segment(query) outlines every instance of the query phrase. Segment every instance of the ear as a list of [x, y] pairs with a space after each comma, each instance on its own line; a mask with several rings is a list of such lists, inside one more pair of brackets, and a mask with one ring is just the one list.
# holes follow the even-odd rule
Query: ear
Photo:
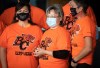
[[18, 20], [17, 16], [16, 19], [17, 20]]
[[59, 19], [61, 22], [63, 18], [61, 17], [59, 17]]
[[18, 20], [17, 15], [16, 13], [16, 18], [15, 16], [16, 20]]
[[30, 12], [29, 15], [28, 20], [32, 19], [31, 18]]
[[83, 10], [83, 7], [80, 7], [79, 10], [79, 12]]

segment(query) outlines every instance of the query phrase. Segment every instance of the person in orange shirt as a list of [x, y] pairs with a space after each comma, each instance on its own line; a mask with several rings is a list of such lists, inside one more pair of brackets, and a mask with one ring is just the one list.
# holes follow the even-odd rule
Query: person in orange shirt
[[2, 68], [37, 68], [38, 66], [38, 60], [35, 56], [34, 58], [33, 50], [38, 46], [42, 36], [42, 32], [40, 28], [36, 25], [33, 25], [35, 24], [31, 22], [30, 13], [30, 5], [28, 4], [20, 3], [19, 2], [15, 8], [16, 13], [15, 16], [13, 23], [14, 24], [12, 24], [5, 28], [5, 29], [0, 37], [0, 44], [1, 48], [0, 52], [1, 58]]
[[70, 9], [72, 16], [77, 17], [77, 18], [72, 27], [70, 31], [71, 33], [71, 35], [72, 39], [71, 37], [72, 51], [72, 55], [71, 66], [74, 68], [74, 67], [77, 68], [92, 68], [92, 62], [93, 56], [92, 58], [94, 50], [96, 43], [96, 26], [94, 22], [93, 24], [93, 22], [89, 16], [87, 15], [87, 11], [86, 11], [88, 7], [88, 6], [84, 1], [80, 0], [73, 0], [73, 2], [71, 2], [71, 6], [72, 6]]
[[0, 36], [4, 30], [5, 27], [3, 22], [1, 20], [0, 23]]
[[[71, 13], [70, 10], [71, 6], [70, 3], [74, 1], [72, 0], [70, 0], [67, 4], [62, 7], [63, 8], [64, 16], [64, 24], [63, 24], [66, 29], [69, 30], [70, 30], [73, 25], [74, 20], [76, 20], [76, 18], [72, 18], [71, 14], [69, 13]], [[88, 9], [86, 10], [87, 14], [91, 19], [93, 22], [93, 24], [94, 22], [96, 26], [97, 25], [96, 20], [96, 18], [92, 8], [90, 7], [92, 6], [88, 6]], [[85, 1], [87, 4], [87, 0], [82, 0]]]
[[[0, 37], [4, 29], [2, 29], [6, 27], [4, 26], [2, 21], [0, 21]], [[1, 62], [0, 63], [0, 68], [1, 68]], [[0, 57], [1, 58], [1, 55]], [[0, 60], [1, 61], [1, 59]]]
[[60, 23], [61, 20], [62, 22], [63, 14], [62, 10], [58, 7], [61, 7], [57, 4], [54, 5], [49, 7], [48, 7], [46, 11], [47, 15], [47, 23], [50, 28], [51, 29], [49, 29], [44, 33], [42, 37], [40, 46], [35, 50], [34, 55], [34, 56], [39, 57], [39, 64], [40, 68], [68, 68], [68, 59], [70, 48], [70, 35], [66, 29], [65, 29], [59, 25]]
[[[41, 9], [31, 5], [30, 4], [31, 8], [30, 6], [31, 10], [31, 15], [30, 13], [32, 20], [32, 22], [36, 23], [36, 24], [42, 28], [48, 29], [48, 27], [46, 23], [46, 17], [45, 12]], [[8, 26], [9, 25], [12, 23], [15, 12], [15, 7], [12, 7], [7, 9], [1, 14], [0, 19], [2, 22], [3, 20], [4, 25]], [[29, 3], [30, 0], [18, 0], [18, 2], [25, 3]]]
[[[4, 29], [3, 29], [4, 28], [3, 22], [2, 21], [0, 21], [0, 36], [2, 33]], [[1, 62], [0, 62], [0, 68], [1, 68]], [[0, 59], [0, 61], [2, 60]], [[2, 58], [0, 57], [0, 58]]]

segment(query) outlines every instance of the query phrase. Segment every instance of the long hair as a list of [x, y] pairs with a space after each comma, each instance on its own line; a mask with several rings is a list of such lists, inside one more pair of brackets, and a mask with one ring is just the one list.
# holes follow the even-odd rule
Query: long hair
[[[31, 10], [30, 9], [30, 5], [25, 3], [20, 3], [20, 2], [16, 5], [15, 10], [15, 15], [13, 20], [12, 23], [15, 23], [19, 21], [15, 18], [17, 18], [16, 13], [17, 11], [21, 9], [25, 6], [28, 8], [30, 14]], [[27, 21], [32, 25], [36, 24], [32, 22], [31, 16], [28, 17], [31, 19]]]

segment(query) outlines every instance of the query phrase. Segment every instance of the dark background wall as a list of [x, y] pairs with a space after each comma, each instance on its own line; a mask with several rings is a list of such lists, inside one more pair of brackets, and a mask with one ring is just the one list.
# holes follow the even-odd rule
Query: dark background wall
[[91, 5], [93, 9], [96, 16], [98, 26], [100, 27], [100, 6], [99, 8], [100, 4], [99, 0], [88, 0], [88, 1], [90, 5], [90, 7]]

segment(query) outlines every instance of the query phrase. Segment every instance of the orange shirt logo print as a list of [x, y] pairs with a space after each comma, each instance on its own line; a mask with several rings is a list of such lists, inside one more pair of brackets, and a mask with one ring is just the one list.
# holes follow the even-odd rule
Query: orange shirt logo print
[[70, 16], [66, 16], [65, 21], [64, 19], [64, 23], [63, 23], [66, 28], [66, 29], [70, 31], [70, 30], [72, 27], [74, 22], [75, 22], [77, 18], [75, 17]]
[[15, 46], [19, 46], [20, 50], [25, 50], [27, 47], [27, 45], [28, 47], [30, 43], [34, 43], [33, 42], [35, 38], [36, 37], [31, 36], [33, 35], [28, 35], [22, 34], [22, 36], [18, 36], [14, 42], [13, 46], [14, 45]]
[[79, 34], [80, 29], [80, 25], [78, 24], [76, 24], [76, 26], [75, 24], [71, 30], [72, 41], [71, 39], [72, 46], [77, 47], [77, 43], [74, 42], [73, 39], [75, 36]]
[[65, 26], [66, 24], [66, 29], [69, 30], [70, 30], [73, 24], [73, 22], [70, 17], [71, 16], [66, 16], [64, 23]]
[[71, 32], [72, 37], [74, 37], [74, 36], [79, 34], [80, 29], [80, 25], [78, 24], [77, 24], [73, 26], [70, 32]]
[[[47, 48], [48, 47], [49, 47], [52, 42], [51, 38], [47, 38], [47, 36], [44, 41], [43, 39], [40, 45], [40, 48], [42, 48], [46, 50]], [[44, 56], [39, 57], [44, 60], [48, 60], [48, 56], [46, 55], [42, 55]]]

